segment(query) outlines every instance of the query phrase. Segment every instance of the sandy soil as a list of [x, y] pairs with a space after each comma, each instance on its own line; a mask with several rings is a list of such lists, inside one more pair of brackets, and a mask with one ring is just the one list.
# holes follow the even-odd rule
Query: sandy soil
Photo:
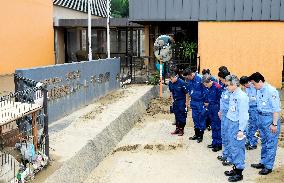
[[[182, 183], [189, 182], [197, 183], [216, 182], [227, 182], [227, 177], [225, 177], [223, 172], [231, 167], [224, 167], [216, 158], [221, 152], [215, 153], [210, 150], [206, 146], [211, 143], [211, 132], [206, 131], [204, 140], [200, 145], [193, 141], [189, 141], [188, 139], [193, 133], [190, 111], [188, 117], [188, 123], [185, 130], [185, 136], [181, 137], [169, 135], [174, 129], [172, 123], [174, 119], [173, 115], [168, 113], [169, 101], [166, 100], [162, 101], [154, 99], [151, 104], [145, 115], [138, 121], [136, 125], [123, 139], [116, 148], [92, 173], [84, 183], [146, 183], [167, 183], [178, 182]], [[259, 182], [263, 183], [268, 181], [275, 182], [283, 182], [284, 148], [278, 149], [274, 173], [267, 176], [259, 176], [258, 171], [250, 167], [250, 163], [257, 163], [260, 156], [260, 148], [246, 153], [246, 168], [244, 172], [244, 180], [241, 182]]]

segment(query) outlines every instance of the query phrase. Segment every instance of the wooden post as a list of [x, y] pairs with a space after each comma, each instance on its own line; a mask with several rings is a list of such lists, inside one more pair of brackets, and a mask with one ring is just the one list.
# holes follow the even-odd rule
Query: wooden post
[[35, 149], [35, 151], [37, 151], [38, 137], [38, 132], [36, 118], [36, 112], [33, 112], [32, 115], [32, 129], [33, 141]]
[[163, 65], [163, 61], [164, 60], [160, 59], [160, 98], [164, 97], [163, 96], [163, 95], [162, 86], [163, 88], [162, 82], [163, 78], [162, 77], [162, 70], [163, 72], [162, 68], [163, 70], [162, 63]]

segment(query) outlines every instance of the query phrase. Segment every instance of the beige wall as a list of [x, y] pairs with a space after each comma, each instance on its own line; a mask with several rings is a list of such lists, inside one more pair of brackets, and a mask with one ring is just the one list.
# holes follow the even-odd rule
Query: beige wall
[[52, 16], [53, 4], [51, 0], [7, 0], [1, 1], [0, 12], [1, 21], [0, 32], [0, 41], [1, 45], [0, 54], [1, 57], [0, 62], [0, 75], [13, 73], [18, 68], [26, 68], [54, 64], [53, 21]]
[[199, 54], [201, 58], [201, 70], [204, 68], [211, 68], [212, 74], [217, 75], [218, 67], [223, 65], [227, 66], [231, 72], [239, 76], [245, 75], [249, 75], [257, 70], [263, 74], [267, 81], [278, 88], [282, 87], [282, 76], [284, 48], [284, 22], [199, 22], [198, 27], [198, 44]]
[[[67, 7], [58, 6], [54, 5], [53, 10], [53, 17], [57, 19], [86, 19], [88, 18], [88, 14], [83, 12], [72, 9], [66, 8]], [[92, 19], [95, 19], [100, 18], [102, 17], [92, 15]]]

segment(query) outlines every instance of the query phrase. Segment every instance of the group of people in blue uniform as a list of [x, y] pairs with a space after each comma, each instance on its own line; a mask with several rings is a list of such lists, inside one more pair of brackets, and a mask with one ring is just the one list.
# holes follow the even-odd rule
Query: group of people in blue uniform
[[180, 73], [174, 72], [170, 73], [169, 91], [171, 92], [173, 103], [171, 107], [171, 112], [175, 114], [175, 122], [176, 128], [171, 134], [180, 136], [184, 135], [184, 129], [187, 117], [188, 107], [192, 109], [192, 117], [194, 125], [194, 135], [188, 140], [195, 140], [200, 144], [203, 140], [203, 135], [206, 128], [206, 124], [210, 120], [212, 132], [212, 142], [208, 147], [214, 152], [222, 150], [222, 154], [216, 158], [221, 161], [224, 166], [233, 166], [232, 170], [224, 172], [230, 182], [236, 182], [243, 179], [243, 171], [245, 167], [245, 150], [253, 150], [257, 148], [259, 138], [255, 135], [259, 132], [261, 141], [261, 159], [259, 163], [250, 165], [254, 168], [261, 169], [258, 174], [265, 175], [271, 173], [273, 168], [276, 154], [278, 139], [280, 132], [280, 103], [279, 94], [277, 90], [265, 81], [264, 76], [257, 71], [250, 76], [243, 76], [239, 79], [236, 75], [231, 74], [225, 66], [219, 68], [218, 76], [219, 80], [210, 74], [210, 69], [203, 70], [202, 75], [189, 69], [185, 69], [182, 77]]

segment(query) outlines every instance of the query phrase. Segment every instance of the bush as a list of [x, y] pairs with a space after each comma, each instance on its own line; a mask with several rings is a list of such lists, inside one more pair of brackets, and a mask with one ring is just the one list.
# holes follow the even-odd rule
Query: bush
[[160, 76], [159, 72], [155, 72], [155, 74], [151, 74], [153, 75], [149, 76], [149, 79], [148, 84], [151, 85], [158, 85], [160, 81]]

